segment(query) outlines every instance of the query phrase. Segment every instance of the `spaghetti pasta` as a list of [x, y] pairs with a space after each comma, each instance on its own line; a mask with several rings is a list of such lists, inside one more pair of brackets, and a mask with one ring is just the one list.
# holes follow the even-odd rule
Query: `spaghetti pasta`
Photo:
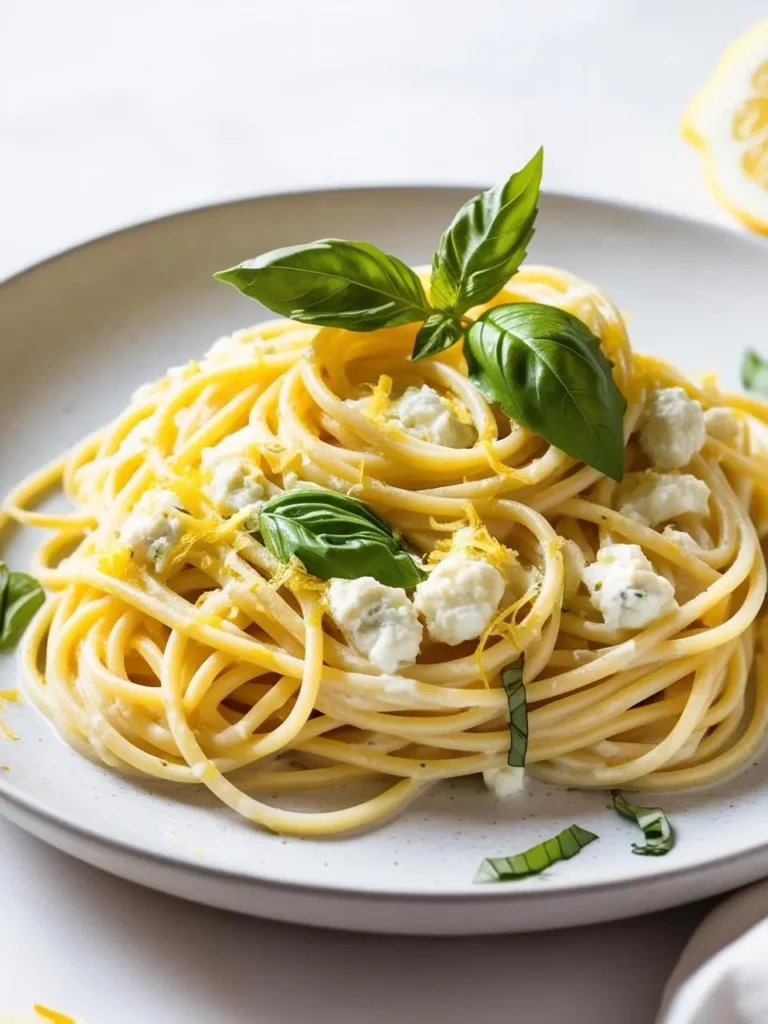
[[[65, 456], [22, 482], [5, 501], [4, 516], [55, 532], [39, 548], [31, 571], [54, 593], [24, 636], [20, 656], [28, 693], [73, 748], [117, 770], [182, 784], [204, 784], [218, 799], [253, 822], [282, 833], [309, 836], [346, 832], [385, 818], [436, 781], [505, 766], [511, 737], [501, 671], [523, 655], [529, 731], [526, 771], [564, 786], [666, 790], [705, 785], [733, 771], [754, 755], [768, 725], [768, 670], [759, 615], [767, 587], [760, 537], [766, 530], [768, 405], [691, 384], [665, 362], [632, 353], [621, 316], [603, 292], [561, 270], [527, 266], [489, 303], [540, 302], [572, 312], [598, 336], [627, 404], [624, 423], [628, 480], [654, 474], [636, 434], [650, 390], [680, 387], [704, 408], [729, 409], [737, 428], [723, 440], [711, 434], [684, 470], [709, 489], [707, 513], [681, 513], [672, 533], [632, 517], [626, 487], [567, 456], [491, 406], [470, 381], [459, 345], [427, 361], [409, 362], [413, 324], [358, 334], [275, 319], [218, 341], [204, 358], [138, 390], [124, 414]], [[482, 636], [453, 645], [426, 639], [417, 662], [392, 674], [377, 669], [330, 616], [325, 583], [270, 554], [247, 510], [227, 511], [212, 497], [210, 449], [241, 453], [257, 469], [264, 498], [300, 484], [351, 494], [367, 503], [437, 566], [461, 534], [493, 565], [506, 556], [523, 583], [512, 584]], [[656, 576], [668, 581], [675, 597], [649, 625], [612, 627], [602, 620], [578, 574], [611, 545], [637, 545]], [[386, 414], [393, 397], [427, 384], [477, 439], [470, 447], [450, 447], [418, 436]], [[154, 564], [140, 561], [125, 542], [126, 518], [159, 488], [173, 497], [177, 529]], [[333, 811], [280, 808], [267, 796], [338, 787], [359, 779], [375, 784], [371, 796]], [[77, 511], [58, 515], [35, 507], [51, 487], [61, 487]]]

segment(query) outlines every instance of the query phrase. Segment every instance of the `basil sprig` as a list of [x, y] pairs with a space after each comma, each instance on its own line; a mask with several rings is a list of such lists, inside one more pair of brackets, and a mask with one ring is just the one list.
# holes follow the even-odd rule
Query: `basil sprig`
[[427, 577], [407, 551], [399, 534], [368, 505], [356, 499], [326, 489], [314, 488], [289, 491], [270, 500], [260, 511], [259, 528], [265, 545], [281, 562], [287, 562], [295, 555], [309, 573], [323, 580], [334, 578], [355, 579], [368, 575], [387, 586], [410, 589]]
[[7, 651], [15, 646], [29, 622], [44, 601], [44, 592], [39, 582], [32, 577], [24, 573], [10, 571], [4, 562], [0, 562], [0, 651]]
[[459, 210], [450, 226], [443, 234], [434, 257], [430, 286], [433, 303], [439, 308], [461, 313], [473, 306], [490, 301], [517, 271], [526, 254], [526, 247], [533, 235], [543, 164], [543, 149], [539, 149], [529, 163], [520, 171], [514, 174], [502, 185], [484, 192], [470, 200]]
[[232, 284], [249, 297], [256, 299], [273, 311], [297, 321], [314, 325], [363, 332], [424, 320], [432, 313], [420, 280], [413, 270], [400, 260], [365, 242], [326, 239], [307, 244], [278, 249], [214, 275], [218, 279]]
[[520, 267], [534, 231], [544, 155], [540, 149], [525, 167], [502, 184], [467, 201], [442, 236], [433, 258], [429, 301], [418, 276], [400, 260], [365, 242], [328, 239], [276, 250], [214, 275], [278, 313], [303, 323], [363, 332], [412, 323], [419, 325], [411, 358], [415, 360], [438, 355], [465, 337], [465, 353], [473, 382], [491, 403], [569, 455], [620, 481], [624, 470], [623, 415], [626, 404], [612, 377], [611, 365], [600, 350], [599, 341], [581, 321], [556, 307], [531, 303], [503, 304], [487, 311], [474, 323], [465, 314], [472, 307], [491, 300]]
[[494, 307], [486, 311], [467, 329], [465, 351], [470, 377], [480, 392], [491, 402], [497, 403], [509, 417], [522, 423], [560, 449], [618, 481], [622, 479], [624, 468], [623, 414], [627, 403], [613, 381], [610, 362], [603, 354], [598, 340], [584, 323], [571, 314], [554, 307], [532, 303], [516, 303]]
[[501, 681], [506, 694], [508, 704], [510, 725], [510, 745], [507, 764], [513, 767], [525, 767], [528, 739], [528, 719], [526, 691], [523, 681], [524, 658], [522, 654], [518, 661], [502, 669], [501, 676]]
[[508, 857], [488, 858], [482, 861], [473, 880], [477, 883], [515, 880], [539, 873], [557, 861], [570, 859], [579, 853], [585, 846], [599, 838], [596, 834], [574, 824], [553, 837], [521, 853]]
[[746, 349], [742, 360], [741, 373], [742, 386], [748, 391], [756, 393], [763, 397], [768, 399], [768, 363], [753, 349]]
[[667, 853], [675, 846], [675, 834], [672, 826], [663, 810], [659, 808], [650, 808], [630, 803], [619, 790], [612, 791], [613, 807], [619, 815], [637, 824], [643, 832], [646, 840], [644, 844], [632, 843], [632, 851], [636, 854], [650, 856], [659, 856]]

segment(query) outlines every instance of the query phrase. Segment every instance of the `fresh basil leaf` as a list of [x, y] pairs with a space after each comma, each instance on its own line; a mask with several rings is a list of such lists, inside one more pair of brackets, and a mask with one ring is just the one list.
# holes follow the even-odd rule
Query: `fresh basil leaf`
[[513, 767], [525, 767], [528, 739], [528, 719], [526, 690], [523, 681], [524, 656], [522, 654], [516, 662], [501, 670], [501, 681], [505, 691], [508, 703], [510, 726], [510, 746], [507, 764]]
[[620, 790], [614, 790], [612, 794], [613, 806], [619, 815], [636, 823], [642, 830], [646, 840], [645, 844], [632, 843], [632, 849], [635, 854], [655, 856], [665, 855], [675, 846], [675, 833], [663, 810], [659, 808], [650, 808], [633, 804], [627, 801]]
[[474, 878], [474, 882], [493, 882], [513, 880], [539, 873], [557, 861], [570, 859], [581, 851], [586, 845], [598, 839], [597, 835], [574, 824], [554, 837], [519, 854], [510, 857], [488, 858], [482, 862]]
[[756, 393], [762, 397], [768, 398], [768, 364], [754, 349], [747, 349], [744, 354], [742, 362], [741, 373], [742, 386], [748, 391]]
[[556, 307], [532, 303], [514, 303], [488, 309], [466, 331], [464, 349], [470, 377], [480, 392], [491, 402], [498, 404], [505, 413], [575, 459], [584, 462], [619, 482], [624, 472], [623, 414], [627, 404], [611, 375], [611, 364], [601, 351], [598, 339], [581, 320]]
[[425, 320], [432, 311], [420, 280], [413, 270], [400, 260], [365, 242], [325, 239], [306, 244], [277, 249], [214, 275], [218, 279], [233, 285], [246, 295], [259, 301], [272, 311], [300, 322], [319, 326], [343, 328], [352, 331], [367, 331]]
[[369, 506], [358, 500], [326, 489], [293, 489], [268, 501], [259, 514], [259, 526], [265, 546], [281, 561], [288, 562], [295, 555], [310, 574], [325, 580], [333, 578], [354, 579], [371, 575], [384, 585], [403, 588], [413, 587], [427, 577], [408, 552], [399, 534]]
[[430, 288], [432, 302], [436, 307], [461, 313], [472, 306], [489, 301], [516, 272], [526, 255], [526, 247], [533, 235], [543, 164], [543, 150], [539, 149], [528, 164], [504, 183], [471, 199], [459, 210], [450, 226], [443, 234], [434, 257]]
[[437, 354], [453, 346], [459, 339], [464, 330], [455, 316], [449, 313], [438, 311], [431, 314], [418, 332], [412, 354], [410, 359], [416, 360]]
[[16, 572], [10, 572], [7, 582], [0, 633], [0, 650], [8, 650], [15, 645], [35, 613], [44, 602], [44, 592], [39, 582], [27, 574]]

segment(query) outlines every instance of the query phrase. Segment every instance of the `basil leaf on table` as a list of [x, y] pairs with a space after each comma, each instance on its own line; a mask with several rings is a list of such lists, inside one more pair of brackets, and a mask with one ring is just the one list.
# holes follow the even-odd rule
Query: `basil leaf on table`
[[[16, 572], [8, 573], [7, 567], [2, 566], [7, 576], [1, 607], [2, 613], [0, 620], [0, 650], [7, 650], [13, 647], [36, 612], [44, 602], [45, 594], [39, 582], [27, 574]], [[3, 587], [2, 579], [4, 574], [0, 570], [0, 587]]]
[[518, 661], [502, 669], [501, 679], [507, 698], [510, 723], [510, 746], [507, 764], [513, 767], [525, 767], [528, 739], [528, 725], [527, 698], [523, 678], [524, 658], [522, 654]]
[[302, 323], [358, 331], [369, 331], [424, 320], [432, 313], [420, 280], [413, 270], [400, 260], [365, 242], [324, 239], [307, 244], [277, 249], [214, 275], [217, 279], [230, 283], [250, 298], [256, 299], [272, 311]]
[[489, 858], [482, 862], [474, 878], [475, 883], [514, 880], [539, 873], [557, 861], [569, 859], [578, 854], [585, 846], [599, 838], [597, 835], [574, 824], [557, 835], [521, 853], [509, 857]]
[[768, 364], [754, 349], [747, 349], [743, 357], [741, 371], [741, 381], [745, 390], [756, 393], [762, 397], [768, 398]]
[[675, 833], [663, 809], [646, 807], [630, 803], [619, 790], [612, 791], [613, 807], [619, 815], [637, 824], [643, 832], [646, 840], [645, 844], [632, 843], [632, 851], [636, 854], [650, 856], [658, 856], [663, 855], [670, 851], [675, 845]]
[[527, 165], [504, 183], [471, 199], [458, 212], [442, 237], [434, 257], [430, 286], [432, 303], [439, 308], [462, 313], [472, 306], [489, 301], [516, 272], [526, 255], [526, 247], [533, 235], [543, 164], [543, 150], [539, 149]]
[[626, 401], [613, 380], [610, 362], [601, 351], [598, 339], [581, 320], [556, 307], [532, 303], [516, 303], [497, 306], [486, 311], [466, 331], [464, 348], [470, 377], [477, 388], [489, 401], [498, 404], [506, 414], [573, 458], [589, 465], [619, 482], [624, 472], [623, 414], [626, 408]]
[[463, 333], [463, 328], [454, 314], [438, 311], [431, 314], [418, 332], [411, 357], [412, 361], [437, 354], [453, 346]]
[[372, 576], [384, 585], [402, 588], [414, 587], [426, 577], [426, 573], [419, 568], [407, 551], [399, 534], [369, 506], [358, 500], [332, 491], [319, 489], [295, 489], [271, 499], [262, 509], [259, 516], [259, 526], [265, 546], [283, 563], [296, 556], [308, 572], [324, 581], [332, 578], [355, 579], [365, 576]]

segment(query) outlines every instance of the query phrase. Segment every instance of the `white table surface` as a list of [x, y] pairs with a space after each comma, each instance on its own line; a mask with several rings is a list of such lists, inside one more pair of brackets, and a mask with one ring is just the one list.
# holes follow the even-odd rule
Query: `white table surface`
[[[540, 143], [546, 144], [546, 188], [615, 197], [729, 224], [703, 186], [698, 157], [678, 137], [679, 114], [729, 42], [766, 13], [760, 0], [707, 4], [692, 0], [204, 0], [0, 0], [0, 277], [95, 234], [176, 209], [253, 193], [341, 183], [494, 181], [521, 164]], [[26, 1009], [36, 1000], [85, 1018], [92, 1024], [213, 1024], [321, 1022], [482, 1022], [509, 1018], [589, 1024], [648, 1024], [676, 955], [706, 908], [700, 905], [628, 922], [544, 935], [458, 940], [379, 938], [321, 932], [239, 918], [144, 891], [72, 861], [0, 820], [0, 1009]]]

